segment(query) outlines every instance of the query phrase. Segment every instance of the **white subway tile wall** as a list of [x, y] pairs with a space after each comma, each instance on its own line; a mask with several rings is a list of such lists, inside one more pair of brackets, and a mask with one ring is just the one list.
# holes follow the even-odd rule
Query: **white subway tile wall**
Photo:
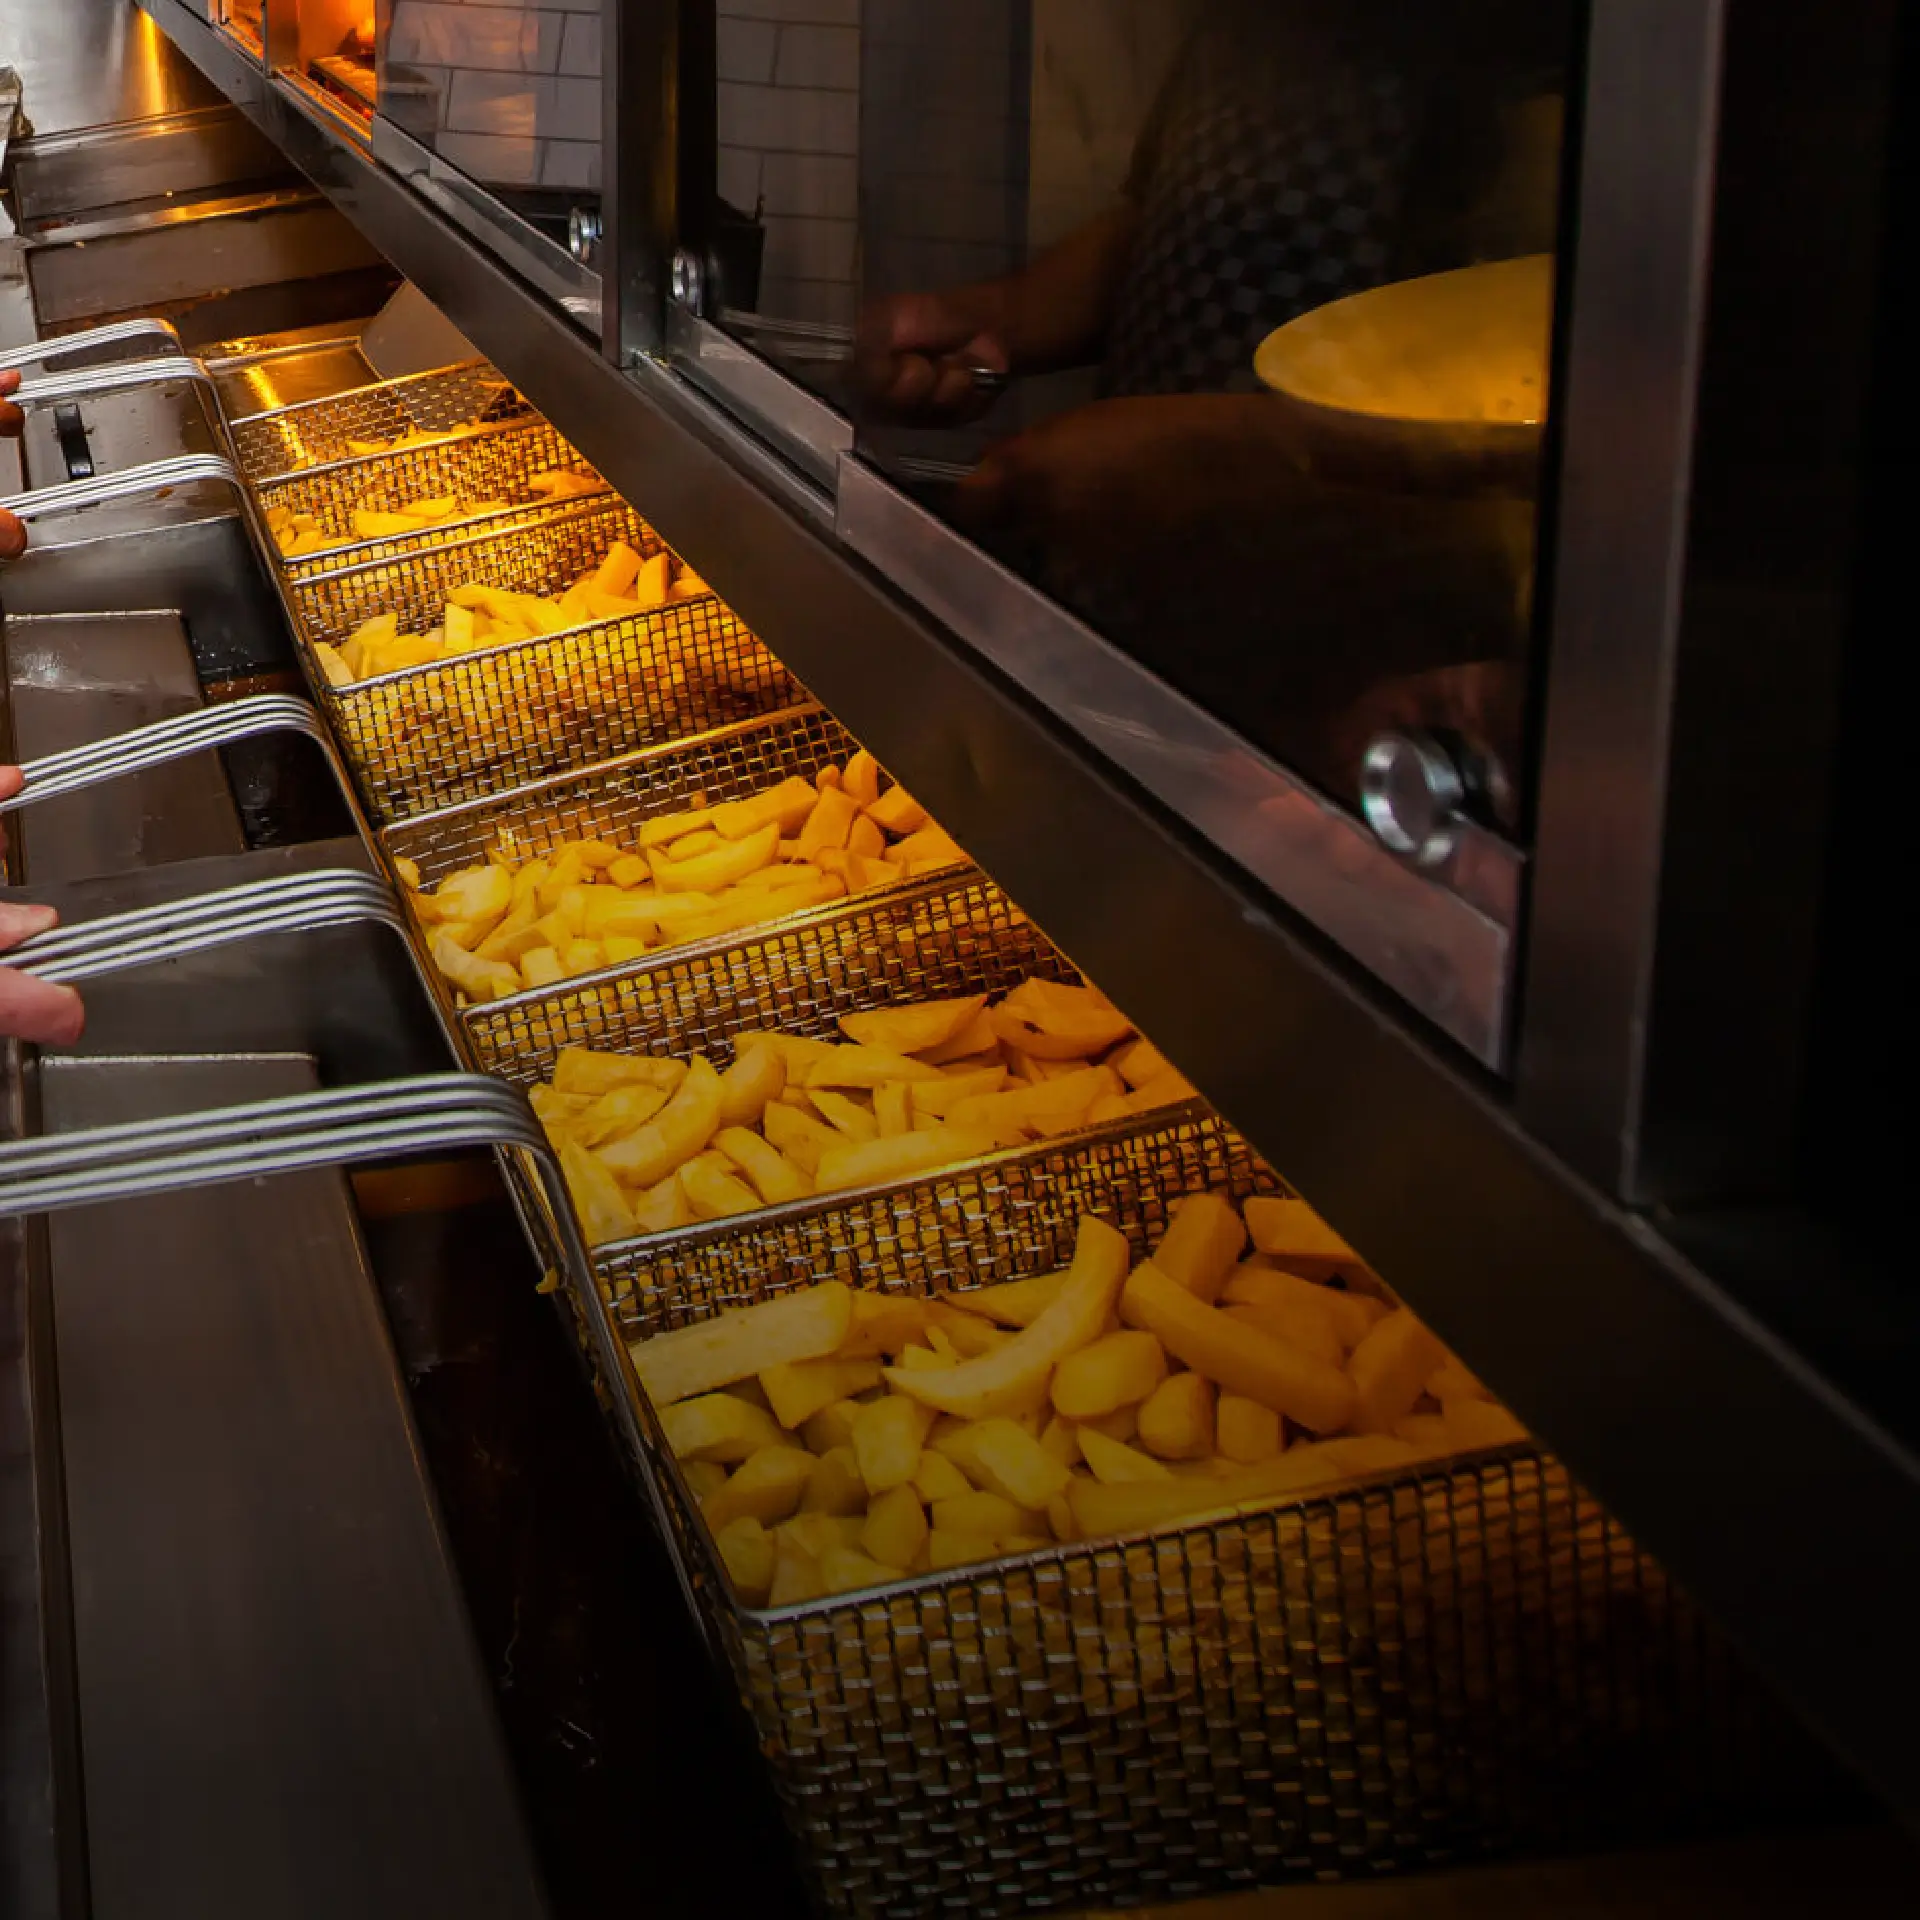
[[858, 165], [860, 110], [860, 0], [717, 0], [718, 186], [722, 198], [744, 215], [759, 214], [766, 228], [758, 308], [781, 318], [851, 327], [858, 287]]
[[[856, 301], [860, 50], [860, 0], [717, 0], [719, 192], [740, 213], [761, 215], [766, 226], [760, 305], [780, 316], [850, 326]], [[480, 4], [473, 0], [394, 0], [387, 83], [406, 111], [395, 116], [451, 163], [486, 184], [595, 191], [599, 185], [601, 26], [597, 0], [540, 0], [540, 5]]]
[[383, 104], [395, 121], [484, 185], [596, 192], [600, 184], [600, 0], [540, 0], [536, 6], [474, 0], [393, 0]]

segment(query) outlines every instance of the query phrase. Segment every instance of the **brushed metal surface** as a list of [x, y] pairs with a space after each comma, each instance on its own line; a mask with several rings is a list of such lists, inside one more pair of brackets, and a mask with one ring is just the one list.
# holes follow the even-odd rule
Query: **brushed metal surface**
[[327, 203], [302, 188], [223, 202], [62, 228], [37, 248], [28, 261], [36, 308], [45, 327], [200, 300], [211, 293], [280, 286], [378, 266], [378, 256]]
[[[503, 1748], [342, 1178], [328, 1173], [75, 1211], [50, 1222], [92, 1902], [94, 1920], [325, 1920], [454, 1914], [470, 1920], [529, 1920], [545, 1909]], [[49, 1133], [303, 1090], [314, 1082], [306, 1061], [260, 1056], [219, 1061], [55, 1062], [43, 1066], [43, 1110]]]
[[[292, 1050], [313, 1057], [329, 1085], [448, 1071], [456, 1065], [414, 961], [384, 928], [340, 927], [304, 936], [276, 935], [88, 983], [88, 1031], [72, 1053], [83, 1056], [143, 1053], [163, 1034], [169, 1051], [183, 1055]], [[53, 904], [67, 926], [266, 878], [336, 868], [375, 872], [372, 859], [358, 838], [327, 840], [188, 861], [65, 885], [22, 887], [18, 896]]]
[[15, 145], [16, 215], [24, 229], [34, 232], [86, 212], [224, 187], [238, 187], [280, 178], [289, 172], [284, 158], [235, 108], [224, 104], [105, 127], [44, 135]]
[[23, 107], [40, 135], [217, 104], [220, 97], [154, 27], [123, 0], [0, 0], [0, 58], [21, 73]]
[[[182, 382], [84, 395], [75, 401], [95, 473], [118, 473], [140, 464], [185, 453], [218, 453], [223, 451], [207, 412], [201, 387]], [[58, 435], [53, 408], [41, 406], [29, 410], [21, 440], [29, 484], [36, 488], [61, 484], [71, 477]]]
[[[25, 761], [86, 744], [200, 707], [200, 686], [182, 624], [175, 614], [158, 612], [8, 618], [1, 627], [15, 753]], [[78, 794], [50, 800], [16, 825], [23, 879], [35, 883], [54, 883], [202, 856], [242, 851], [244, 840], [228, 782], [218, 755], [210, 752], [160, 765]]]
[[[172, 502], [90, 509], [86, 514], [44, 521], [35, 529], [35, 546], [6, 573], [4, 596], [8, 616], [102, 611], [131, 612], [170, 609], [181, 614], [199, 671], [207, 679], [294, 668], [294, 661], [283, 611], [240, 520], [217, 490], [196, 486]], [[139, 538], [118, 537], [131, 529]]]

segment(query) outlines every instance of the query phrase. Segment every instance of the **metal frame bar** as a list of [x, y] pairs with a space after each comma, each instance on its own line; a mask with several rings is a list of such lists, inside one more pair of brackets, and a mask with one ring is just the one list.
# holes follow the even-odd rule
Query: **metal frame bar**
[[[1800, 1076], [1825, 858], [1826, 799], [1838, 665], [1856, 563], [1854, 525], [1878, 268], [1874, 153], [1888, 118], [1894, 9], [1880, 0], [1844, 0], [1813, 18], [1714, 0], [1595, 0], [1570, 299], [1556, 403], [1564, 443], [1520, 1028], [1515, 1062], [1516, 1110], [1530, 1132], [1627, 1205], [1696, 1204], [1790, 1192]], [[1803, 234], [1785, 271], [1778, 236], [1796, 223]]]

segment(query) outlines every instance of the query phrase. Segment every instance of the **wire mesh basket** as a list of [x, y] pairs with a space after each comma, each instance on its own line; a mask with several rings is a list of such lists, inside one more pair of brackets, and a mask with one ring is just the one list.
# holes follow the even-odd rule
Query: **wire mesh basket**
[[485, 362], [474, 361], [319, 398], [232, 421], [229, 429], [239, 464], [248, 479], [258, 483], [285, 473], [355, 457], [352, 442], [390, 441], [412, 431], [447, 434], [467, 426], [512, 418], [532, 411], [509, 382]]
[[731, 1061], [735, 1033], [774, 1029], [791, 1035], [838, 1038], [841, 1015], [920, 1000], [1002, 991], [1033, 975], [1077, 983], [1078, 971], [991, 881], [968, 867], [908, 882], [746, 932], [671, 949], [600, 976], [465, 1009], [462, 1020], [475, 1067], [524, 1086], [546, 1080], [562, 1047], [707, 1055], [720, 1067]]
[[645, 820], [689, 808], [700, 795], [709, 803], [744, 797], [794, 774], [812, 779], [824, 765], [843, 763], [858, 745], [824, 709], [808, 704], [632, 753], [609, 763], [535, 782], [515, 791], [496, 793], [393, 824], [381, 836], [390, 856], [415, 861], [427, 886], [486, 858], [489, 848], [500, 845], [515, 861], [537, 858], [567, 839], [596, 838], [622, 843], [636, 838]]
[[[822, 1907], [863, 1920], [923, 1920], [1187, 1897], [1235, 1886], [1346, 1876], [1712, 1830], [1767, 1810], [1800, 1809], [1826, 1775], [1681, 1594], [1553, 1459], [1526, 1445], [1421, 1466], [1142, 1536], [1054, 1547], [802, 1606], [752, 1610], [733, 1601], [706, 1528], [629, 1374], [635, 1467], [666, 1512], [684, 1583], [738, 1687]], [[970, 1169], [885, 1197], [708, 1230], [634, 1284], [634, 1298], [675, 1297], [649, 1328], [835, 1276], [894, 1291], [970, 1286], [1059, 1266], [1083, 1208], [1102, 1213], [1144, 1253], [1181, 1192], [1285, 1190], [1217, 1117], [1192, 1113], [1061, 1149], [1014, 1184]]]
[[[723, 604], [710, 595], [338, 686], [311, 675], [376, 826], [446, 808], [791, 706], [804, 697], [796, 681]], [[613, 494], [526, 510], [511, 524], [436, 542], [413, 552], [288, 582], [296, 627], [305, 639], [339, 645], [366, 619], [391, 610], [403, 631], [424, 630], [439, 622], [448, 592], [469, 580], [545, 596], [565, 590], [621, 539], [647, 556], [662, 549], [651, 527]]]
[[281, 476], [258, 484], [261, 507], [314, 516], [326, 545], [305, 554], [282, 554], [282, 563], [295, 580], [338, 567], [425, 550], [457, 533], [495, 536], [525, 522], [527, 515], [502, 509], [483, 515], [462, 515], [412, 533], [366, 538], [354, 530], [355, 509], [397, 513], [422, 500], [452, 498], [462, 502], [505, 501], [507, 508], [550, 507], [553, 501], [530, 490], [535, 476], [557, 469], [581, 469], [579, 454], [545, 420], [535, 417], [489, 426], [392, 453], [365, 456]]

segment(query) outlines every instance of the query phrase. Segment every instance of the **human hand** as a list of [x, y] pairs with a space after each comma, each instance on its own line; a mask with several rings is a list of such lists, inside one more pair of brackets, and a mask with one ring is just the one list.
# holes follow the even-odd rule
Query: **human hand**
[[854, 369], [859, 390], [869, 403], [888, 416], [907, 424], [958, 425], [982, 416], [996, 397], [975, 379], [981, 369], [1002, 377], [1012, 371], [998, 301], [991, 288], [974, 288], [939, 294], [904, 294], [877, 301], [863, 311], [855, 334]]
[[[68, 987], [47, 982], [0, 962], [0, 1035], [42, 1044], [71, 1045], [79, 1039], [84, 1028], [84, 1007], [77, 992]], [[57, 913], [47, 906], [0, 903], [0, 952], [9, 951], [33, 935], [46, 932], [57, 923]]]

